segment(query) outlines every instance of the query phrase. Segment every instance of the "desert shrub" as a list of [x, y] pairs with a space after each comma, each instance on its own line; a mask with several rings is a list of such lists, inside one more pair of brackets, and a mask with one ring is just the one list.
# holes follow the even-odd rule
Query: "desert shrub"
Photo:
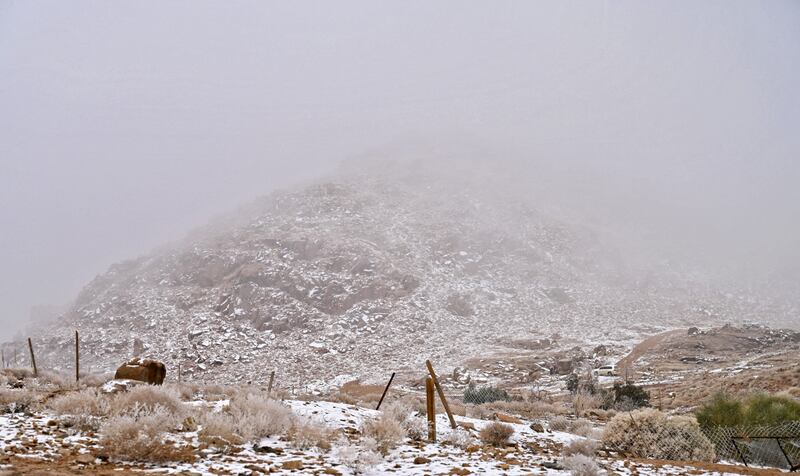
[[178, 417], [184, 416], [185, 411], [185, 407], [176, 390], [170, 387], [149, 385], [138, 385], [125, 392], [117, 394], [111, 401], [111, 413], [115, 415], [123, 415], [132, 411], [152, 410], [157, 406]]
[[105, 421], [100, 429], [101, 435], [100, 443], [105, 451], [110, 457], [122, 460], [150, 462], [179, 461], [186, 459], [187, 453], [174, 445], [164, 441], [167, 432], [175, 427], [177, 422], [174, 415], [169, 410], [157, 405], [151, 408], [146, 408], [137, 404], [133, 404], [133, 410], [129, 410], [124, 414], [114, 416]]
[[576, 417], [584, 417], [589, 410], [600, 408], [602, 405], [602, 400], [600, 396], [584, 391], [580, 391], [573, 394], [572, 401]]
[[588, 420], [584, 419], [577, 419], [575, 420], [569, 420], [567, 426], [566, 431], [573, 434], [586, 437], [594, 437], [594, 427], [592, 423]]
[[89, 374], [81, 375], [79, 382], [78, 382], [80, 386], [93, 387], [99, 387], [109, 381], [113, 379], [114, 375], [113, 373], [91, 373]]
[[99, 429], [101, 422], [100, 418], [108, 415], [110, 411], [110, 402], [108, 397], [99, 393], [96, 388], [86, 388], [86, 389], [57, 396], [48, 402], [48, 406], [60, 416], [62, 421], [71, 426], [74, 426], [82, 430], [95, 430]]
[[604, 473], [602, 471], [594, 459], [588, 456], [581, 454], [576, 454], [565, 457], [562, 461], [562, 465], [569, 470], [571, 475], [576, 476], [599, 476]]
[[199, 424], [198, 439], [202, 442], [221, 449], [228, 449], [234, 446], [242, 443], [242, 439], [236, 432], [236, 426], [233, 417], [227, 413], [205, 412], [199, 415]]
[[189, 384], [181, 382], [182, 383], [174, 383], [164, 384], [163, 387], [169, 389], [173, 390], [181, 400], [185, 401], [189, 401], [193, 398], [196, 391], [196, 386]]
[[359, 446], [351, 445], [347, 440], [343, 439], [338, 442], [334, 448], [333, 452], [337, 459], [350, 469], [356, 474], [361, 474], [368, 473], [371, 468], [381, 463], [383, 459], [381, 455], [377, 450], [377, 444], [375, 440], [371, 438], [365, 438]]
[[568, 430], [570, 421], [564, 416], [559, 415], [550, 419], [548, 423], [548, 428], [553, 431], [558, 431], [563, 432]]
[[283, 433], [290, 427], [293, 415], [291, 409], [287, 406], [269, 398], [262, 394], [246, 393], [241, 393], [232, 398], [227, 410], [234, 420], [237, 432], [241, 437], [248, 441]]
[[32, 410], [39, 400], [38, 396], [34, 391], [24, 389], [0, 389], [0, 413], [23, 413]]
[[415, 411], [406, 401], [395, 401], [385, 406], [383, 412], [386, 417], [398, 421], [404, 429], [407, 437], [415, 441], [421, 441], [427, 437], [427, 421], [423, 418], [419, 416], [419, 412]]
[[362, 428], [362, 433], [366, 436], [374, 439], [377, 445], [376, 448], [380, 453], [385, 455], [392, 449], [401, 444], [406, 436], [406, 429], [400, 421], [389, 414], [385, 413], [375, 419], [369, 420], [365, 422]]
[[295, 418], [287, 433], [287, 437], [292, 444], [297, 448], [303, 450], [315, 447], [326, 451], [330, 450], [331, 446], [330, 442], [333, 438], [333, 431], [329, 428], [322, 424], [307, 418]]
[[514, 433], [514, 429], [509, 425], [498, 422], [490, 422], [481, 429], [479, 433], [479, 437], [483, 443], [493, 446], [502, 447], [507, 445], [511, 437]]
[[612, 408], [623, 411], [629, 411], [638, 408], [649, 406], [650, 402], [650, 396], [648, 392], [641, 387], [629, 382], [622, 384], [616, 382], [606, 400], [606, 408]]
[[761, 394], [755, 394], [744, 400], [741, 400], [725, 394], [719, 393], [713, 396], [711, 401], [697, 410], [696, 415], [698, 421], [702, 427], [727, 426], [725, 427], [743, 426], [774, 425], [789, 421], [795, 421], [800, 420], [800, 402], [788, 396]]
[[714, 448], [711, 442], [703, 435], [697, 422], [694, 418], [682, 416], [670, 417], [654, 409], [642, 409], [627, 413], [619, 413], [606, 426], [603, 436], [603, 442], [610, 447], [631, 456], [652, 459], [710, 461], [714, 460]]
[[67, 390], [75, 387], [74, 376], [67, 376], [61, 373], [46, 371], [42, 371], [34, 380], [35, 384], [32, 386], [45, 390]]
[[498, 411], [515, 414], [527, 419], [530, 419], [553, 415], [559, 413], [559, 409], [553, 404], [537, 400], [529, 401], [516, 400], [512, 401], [507, 401], [500, 400], [471, 407], [471, 414], [483, 414], [483, 419]]
[[564, 447], [563, 452], [564, 456], [569, 456], [579, 454], [590, 457], [594, 456], [599, 446], [598, 442], [591, 439], [585, 438], [583, 439], [578, 439], [574, 440]]
[[463, 402], [469, 404], [479, 404], [497, 401], [510, 401], [511, 397], [505, 390], [489, 385], [480, 387], [476, 387], [475, 383], [470, 383], [464, 391]]
[[470, 433], [470, 432], [461, 428], [456, 428], [445, 435], [443, 442], [451, 445], [458, 448], [464, 449], [474, 444], [475, 440]]

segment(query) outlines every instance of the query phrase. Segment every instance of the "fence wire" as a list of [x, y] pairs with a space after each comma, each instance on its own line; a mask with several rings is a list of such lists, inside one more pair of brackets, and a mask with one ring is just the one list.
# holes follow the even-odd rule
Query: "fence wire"
[[725, 427], [711, 427], [703, 430], [708, 439], [714, 444], [717, 456], [721, 460], [743, 462], [749, 465], [758, 466], [766, 466], [790, 470], [797, 470], [800, 465], [800, 421], [791, 421], [779, 425], [767, 426]]

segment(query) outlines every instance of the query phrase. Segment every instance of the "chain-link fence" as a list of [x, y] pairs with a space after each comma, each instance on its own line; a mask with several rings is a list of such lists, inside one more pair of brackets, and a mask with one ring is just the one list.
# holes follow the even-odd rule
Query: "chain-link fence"
[[768, 466], [782, 469], [795, 470], [800, 469], [800, 421], [791, 421], [779, 425], [767, 426], [727, 427], [716, 427], [704, 429], [704, 433], [714, 445], [717, 456], [720, 460], [736, 461], [755, 466]]

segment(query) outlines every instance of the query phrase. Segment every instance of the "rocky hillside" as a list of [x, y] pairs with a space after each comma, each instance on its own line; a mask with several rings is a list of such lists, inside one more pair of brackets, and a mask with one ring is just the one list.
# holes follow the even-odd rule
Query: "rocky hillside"
[[610, 246], [602, 233], [559, 218], [497, 186], [489, 186], [482, 174], [410, 163], [350, 166], [337, 175], [300, 189], [272, 194], [150, 255], [117, 264], [85, 286], [70, 310], [35, 336], [41, 367], [71, 368], [72, 329], [81, 330], [85, 369], [112, 370], [122, 359], [141, 354], [165, 360], [173, 373], [179, 363], [186, 379], [263, 382], [273, 368], [286, 386], [329, 381], [345, 374], [368, 378], [419, 364], [430, 357], [447, 366], [497, 349], [510, 339], [558, 336], [566, 344], [629, 341], [642, 333], [682, 325], [763, 318], [764, 306], [749, 295], [719, 293], [667, 268], [654, 272], [632, 267], [627, 260], [628, 251]]

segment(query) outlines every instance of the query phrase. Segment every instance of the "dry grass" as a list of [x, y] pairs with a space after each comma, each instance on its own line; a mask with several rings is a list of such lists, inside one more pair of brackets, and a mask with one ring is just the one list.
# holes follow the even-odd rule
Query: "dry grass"
[[92, 387], [99, 387], [109, 381], [113, 379], [114, 375], [113, 373], [89, 373], [91, 374], [81, 375], [80, 378], [79, 383], [81, 386]]
[[552, 416], [561, 413], [562, 409], [557, 405], [539, 400], [533, 400], [529, 401], [498, 401], [477, 405], [472, 405], [468, 407], [467, 412], [472, 418], [486, 419], [490, 418], [494, 413], [499, 412], [506, 413], [519, 416], [525, 419], [533, 419]]
[[569, 426], [570, 422], [566, 417], [558, 415], [554, 417], [549, 420], [548, 425], [549, 429], [553, 431], [565, 432], [568, 431]]
[[479, 432], [479, 436], [482, 442], [489, 445], [499, 447], [503, 447], [507, 445], [511, 437], [514, 433], [514, 429], [509, 425], [498, 422], [490, 422], [483, 427]]

